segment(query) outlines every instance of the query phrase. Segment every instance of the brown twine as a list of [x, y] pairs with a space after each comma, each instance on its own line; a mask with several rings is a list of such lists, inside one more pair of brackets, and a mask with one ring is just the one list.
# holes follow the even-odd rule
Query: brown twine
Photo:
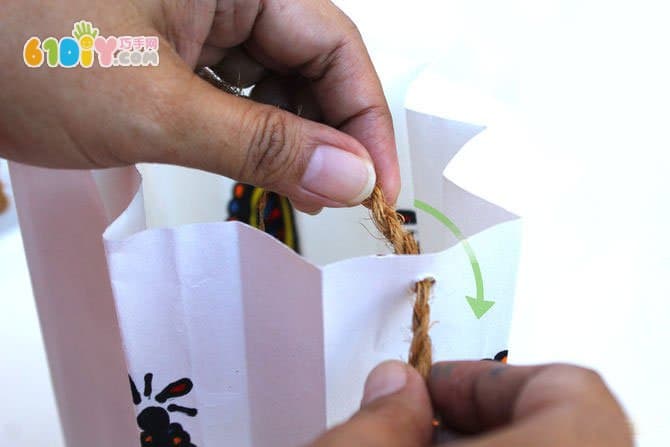
[[[426, 278], [415, 283], [414, 290], [416, 297], [413, 310], [412, 325], [413, 336], [410, 347], [408, 363], [413, 366], [427, 381], [432, 364], [432, 342], [429, 334], [430, 324], [430, 307], [429, 303], [432, 287], [435, 282], [434, 278]], [[371, 196], [363, 204], [370, 209], [373, 222], [380, 232], [392, 246], [396, 254], [420, 254], [419, 247], [413, 235], [405, 229], [403, 217], [391, 206], [387, 204], [380, 186], [376, 186]]]
[[432, 365], [432, 342], [429, 334], [430, 326], [430, 306], [429, 301], [432, 287], [436, 281], [432, 278], [426, 278], [417, 282], [415, 286], [416, 298], [413, 310], [412, 325], [413, 336], [411, 342], [408, 363], [417, 369], [423, 378], [427, 380], [429, 376]]
[[[414, 367], [424, 378], [428, 378], [432, 364], [432, 342], [429, 334], [430, 324], [430, 309], [429, 300], [432, 288], [435, 282], [434, 278], [426, 278], [415, 283], [414, 288], [416, 298], [413, 310], [412, 325], [413, 336], [410, 347], [408, 363]], [[407, 254], [412, 255], [420, 253], [419, 246], [412, 234], [405, 229], [403, 217], [391, 206], [387, 204], [381, 189], [378, 184], [374, 189], [372, 194], [363, 204], [370, 209], [373, 221], [380, 232], [392, 246], [396, 254]], [[234, 95], [239, 96], [243, 94], [242, 89], [227, 82], [219, 76], [217, 72], [209, 67], [202, 67], [197, 74], [211, 84], [220, 89]], [[265, 231], [265, 210], [268, 198], [268, 191], [264, 190], [258, 203], [258, 227], [261, 231]], [[2, 192], [0, 184], [0, 211], [2, 211]], [[299, 117], [302, 110], [298, 110]]]
[[[408, 361], [427, 381], [432, 365], [432, 342], [429, 334], [430, 326], [430, 307], [429, 300], [435, 280], [431, 277], [415, 282], [414, 289], [416, 297], [413, 309], [412, 324], [413, 337], [410, 346]], [[392, 246], [396, 254], [419, 254], [420, 252], [418, 244], [412, 234], [405, 229], [403, 217], [391, 206], [387, 204], [380, 186], [376, 186], [371, 196], [363, 204], [370, 209], [374, 224], [380, 232]], [[258, 225], [262, 232], [265, 228], [264, 221], [264, 212], [267, 201], [267, 193], [265, 190], [258, 203]]]
[[372, 195], [363, 204], [370, 209], [374, 224], [380, 232], [392, 246], [395, 254], [419, 254], [419, 248], [417, 243], [412, 234], [407, 231], [404, 226], [404, 219], [393, 207], [387, 204], [380, 186], [375, 186]]

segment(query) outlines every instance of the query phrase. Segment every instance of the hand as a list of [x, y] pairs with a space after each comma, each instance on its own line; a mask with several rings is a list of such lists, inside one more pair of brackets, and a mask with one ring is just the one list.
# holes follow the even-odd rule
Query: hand
[[632, 447], [630, 426], [623, 411], [599, 375], [592, 371], [569, 365], [554, 365], [515, 367], [489, 361], [479, 362], [447, 362], [434, 365], [429, 383], [429, 387], [437, 413], [441, 415], [445, 428], [471, 436], [447, 445], [457, 447], [501, 447], [505, 446], [562, 447]]
[[430, 445], [433, 430], [432, 423], [433, 416], [428, 391], [422, 378], [416, 370], [399, 361], [388, 361], [378, 366], [370, 374], [366, 382], [360, 411], [347, 422], [332, 429], [312, 443], [309, 447], [341, 447], [350, 446], [373, 447], [417, 447]]
[[[7, 64], [0, 74], [0, 156], [26, 163], [58, 168], [101, 168], [145, 162], [171, 163], [211, 171], [287, 195], [300, 210], [312, 212], [324, 206], [340, 207], [358, 204], [371, 193], [377, 176], [389, 202], [394, 202], [399, 192], [399, 176], [391, 118], [380, 84], [356, 26], [328, 0], [141, 0], [97, 1], [69, 0], [53, 4], [36, 0], [7, 0], [0, 7], [0, 15], [10, 18], [0, 32], [4, 41], [0, 54]], [[96, 60], [92, 68], [27, 68], [21, 60], [23, 46], [30, 36], [61, 38], [70, 34], [75, 23], [82, 19], [92, 22], [102, 36], [160, 36], [159, 67], [100, 67]], [[323, 125], [280, 109], [221, 92], [192, 73], [197, 66], [215, 64], [229, 83], [244, 87], [257, 84], [253, 97], [262, 102], [277, 104], [308, 117], [321, 117]]]
[[[432, 440], [437, 444], [452, 447], [566, 447], [628, 447], [633, 446], [629, 424], [622, 410], [599, 376], [591, 371], [572, 366], [556, 365], [525, 367], [514, 367], [492, 362], [445, 362], [434, 365], [428, 387], [433, 404], [442, 424], [452, 434]], [[433, 411], [430, 406], [429, 393], [417, 372], [401, 363], [393, 361], [381, 364], [372, 372], [367, 381], [361, 410], [349, 421], [333, 429], [315, 441], [311, 447], [341, 446], [350, 445], [395, 447], [426, 446], [431, 444]]]

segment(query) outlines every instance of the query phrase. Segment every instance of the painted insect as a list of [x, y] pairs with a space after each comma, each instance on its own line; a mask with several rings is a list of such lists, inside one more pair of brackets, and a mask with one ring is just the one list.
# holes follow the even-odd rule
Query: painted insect
[[[165, 408], [158, 406], [149, 406], [143, 409], [137, 417], [137, 424], [141, 430], [140, 439], [142, 447], [197, 447], [190, 441], [190, 434], [184, 430], [181, 424], [170, 421], [170, 413], [178, 412], [194, 418], [197, 414], [197, 409], [184, 407], [174, 404], [170, 404]], [[194, 388], [191, 380], [187, 378], [182, 378], [168, 385], [153, 398], [158, 404], [164, 404], [167, 400], [187, 395]], [[151, 399], [153, 374], [149, 373], [144, 376], [144, 387], [143, 394], [147, 399]], [[139, 405], [143, 400], [131, 376], [129, 376], [132, 398], [135, 405]]]
[[494, 358], [487, 358], [482, 360], [494, 360], [502, 363], [507, 364], [508, 350], [504, 350], [497, 353]]
[[[299, 245], [293, 210], [289, 200], [285, 197], [271, 192], [267, 196], [267, 201], [263, 213], [265, 232], [273, 236], [297, 252], [299, 252]], [[264, 189], [241, 183], [236, 183], [233, 187], [233, 195], [228, 205], [228, 220], [244, 222], [254, 227], [259, 228], [258, 206], [264, 191]]]

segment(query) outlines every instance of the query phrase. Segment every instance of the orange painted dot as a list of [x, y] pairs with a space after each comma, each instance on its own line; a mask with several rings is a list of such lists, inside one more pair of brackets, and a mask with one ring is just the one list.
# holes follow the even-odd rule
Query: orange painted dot
[[234, 194], [237, 199], [242, 198], [242, 197], [244, 193], [244, 186], [240, 184], [239, 184], [235, 186]]
[[176, 438], [173, 438], [173, 444], [176, 446], [181, 444], [182, 442], [182, 438], [178, 437], [174, 437]]

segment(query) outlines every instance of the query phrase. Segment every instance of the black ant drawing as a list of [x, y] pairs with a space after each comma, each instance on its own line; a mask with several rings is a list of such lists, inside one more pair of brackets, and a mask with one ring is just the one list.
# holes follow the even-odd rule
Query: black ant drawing
[[[190, 440], [190, 434], [178, 423], [170, 422], [170, 412], [179, 412], [194, 418], [197, 414], [197, 409], [184, 407], [174, 404], [169, 404], [166, 409], [160, 406], [150, 406], [143, 409], [137, 417], [137, 423], [141, 430], [140, 439], [142, 447], [196, 447]], [[168, 385], [154, 397], [156, 402], [163, 404], [169, 399], [185, 396], [193, 389], [193, 382], [187, 378], [182, 378]], [[151, 399], [153, 374], [147, 373], [144, 377], [144, 390], [143, 394], [147, 399]], [[129, 376], [133, 401], [136, 406], [143, 400], [131, 376]]]

